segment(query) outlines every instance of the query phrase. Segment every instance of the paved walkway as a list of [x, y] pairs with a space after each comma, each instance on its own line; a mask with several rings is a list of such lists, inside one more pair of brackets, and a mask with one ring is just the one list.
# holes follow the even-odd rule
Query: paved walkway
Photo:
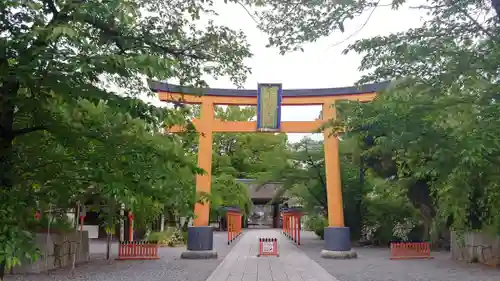
[[[277, 230], [263, 229], [246, 231], [231, 251], [206, 281], [338, 281], [319, 265], [300, 250], [291, 241], [287, 239]], [[259, 249], [258, 237], [269, 238], [278, 238], [280, 257], [257, 257]]]

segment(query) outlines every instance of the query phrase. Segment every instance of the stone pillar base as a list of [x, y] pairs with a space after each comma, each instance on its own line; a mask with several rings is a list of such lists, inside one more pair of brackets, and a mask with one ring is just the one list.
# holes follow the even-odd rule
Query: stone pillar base
[[192, 251], [188, 250], [181, 253], [181, 259], [217, 259], [218, 257], [218, 255], [216, 251], [214, 250], [196, 251]]
[[324, 230], [324, 240], [325, 242], [324, 249], [321, 253], [321, 257], [325, 258], [340, 259], [348, 259], [357, 258], [357, 253], [351, 249], [351, 245], [350, 236], [350, 232], [348, 227], [326, 227]]
[[357, 253], [354, 251], [353, 250], [349, 251], [334, 251], [322, 250], [321, 252], [321, 256], [322, 258], [333, 259], [352, 259], [357, 258]]
[[216, 251], [213, 248], [213, 227], [209, 226], [193, 226], [188, 228], [187, 250], [181, 254], [181, 259], [216, 259], [218, 255]]

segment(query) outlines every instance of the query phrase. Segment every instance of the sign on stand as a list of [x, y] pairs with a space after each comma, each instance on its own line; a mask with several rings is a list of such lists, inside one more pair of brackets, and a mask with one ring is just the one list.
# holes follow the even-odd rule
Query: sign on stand
[[258, 257], [263, 256], [279, 256], [278, 251], [278, 247], [277, 238], [259, 238], [259, 252]]

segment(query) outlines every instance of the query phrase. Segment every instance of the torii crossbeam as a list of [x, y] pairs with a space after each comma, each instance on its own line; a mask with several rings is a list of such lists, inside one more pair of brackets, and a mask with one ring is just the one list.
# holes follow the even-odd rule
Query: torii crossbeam
[[[196, 130], [200, 133], [198, 157], [198, 166], [207, 172], [203, 175], [198, 175], [196, 179], [196, 191], [210, 193], [211, 185], [212, 151], [213, 133], [222, 132], [271, 132], [294, 133], [309, 133], [316, 132], [324, 122], [336, 118], [334, 103], [339, 100], [355, 100], [366, 102], [373, 100], [377, 92], [386, 88], [388, 83], [371, 84], [360, 87], [352, 87], [317, 89], [303, 89], [283, 90], [280, 84], [259, 84], [257, 90], [211, 89], [194, 89], [158, 82], [150, 83], [151, 90], [157, 93], [161, 101], [201, 105], [201, 115], [199, 119], [193, 120]], [[325, 246], [322, 253], [323, 257], [352, 257], [356, 255], [351, 249], [349, 229], [344, 224], [339, 156], [339, 141], [337, 137], [331, 135], [331, 130], [324, 130], [325, 171], [327, 188], [328, 218], [328, 226], [325, 230]], [[195, 216], [194, 225], [188, 229], [188, 235], [187, 252], [183, 253], [184, 258], [212, 258], [218, 256], [213, 249], [213, 234], [212, 229], [209, 225], [209, 203], [197, 203], [194, 209]], [[222, 121], [214, 118], [214, 105], [230, 105], [257, 106], [257, 121]], [[306, 121], [281, 121], [281, 109], [282, 105], [322, 105], [322, 120]], [[169, 132], [180, 132], [184, 129], [179, 127], [169, 128]]]

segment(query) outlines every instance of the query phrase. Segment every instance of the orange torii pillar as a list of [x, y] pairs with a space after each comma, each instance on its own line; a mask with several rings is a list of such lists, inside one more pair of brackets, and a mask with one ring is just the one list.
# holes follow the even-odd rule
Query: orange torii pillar
[[301, 223], [302, 211], [298, 208], [286, 208], [282, 210], [283, 222], [283, 234], [294, 242], [298, 245], [301, 245], [301, 241], [300, 239], [301, 235], [300, 230], [301, 232]]
[[227, 235], [227, 241], [228, 245], [232, 242], [236, 240], [242, 232], [242, 215], [240, 209], [236, 207], [225, 207], [221, 209], [226, 213]]
[[[376, 92], [387, 87], [389, 83], [381, 83], [352, 87], [321, 89], [303, 89], [283, 90], [281, 84], [258, 84], [257, 90], [215, 89], [197, 89], [169, 84], [165, 82], [150, 82], [150, 89], [157, 93], [161, 101], [185, 104], [201, 104], [201, 113], [199, 118], [193, 120], [194, 127], [199, 134], [198, 165], [206, 174], [196, 176], [196, 192], [201, 193], [210, 193], [211, 186], [212, 152], [213, 133], [253, 133], [257, 132], [272, 133], [312, 133], [318, 131], [324, 123], [336, 118], [335, 102], [339, 100], [352, 100], [366, 102], [373, 100], [376, 96]], [[328, 225], [325, 229], [325, 244], [321, 256], [327, 258], [354, 258], [357, 254], [351, 250], [351, 246], [349, 229], [344, 226], [344, 221], [341, 182], [340, 177], [339, 140], [337, 136], [333, 135], [331, 129], [323, 130], [324, 139], [325, 169], [327, 190], [328, 216]], [[188, 228], [187, 251], [182, 254], [180, 258], [195, 258], [200, 259], [217, 258], [217, 254], [213, 248], [213, 228], [209, 226], [209, 202], [198, 202], [194, 208], [195, 217], [194, 225]], [[257, 121], [226, 121], [214, 119], [214, 105], [245, 106], [257, 106]], [[312, 121], [281, 121], [281, 106], [291, 106], [304, 105], [322, 105], [322, 118]], [[180, 133], [186, 131], [183, 126], [167, 128], [167, 133]]]

